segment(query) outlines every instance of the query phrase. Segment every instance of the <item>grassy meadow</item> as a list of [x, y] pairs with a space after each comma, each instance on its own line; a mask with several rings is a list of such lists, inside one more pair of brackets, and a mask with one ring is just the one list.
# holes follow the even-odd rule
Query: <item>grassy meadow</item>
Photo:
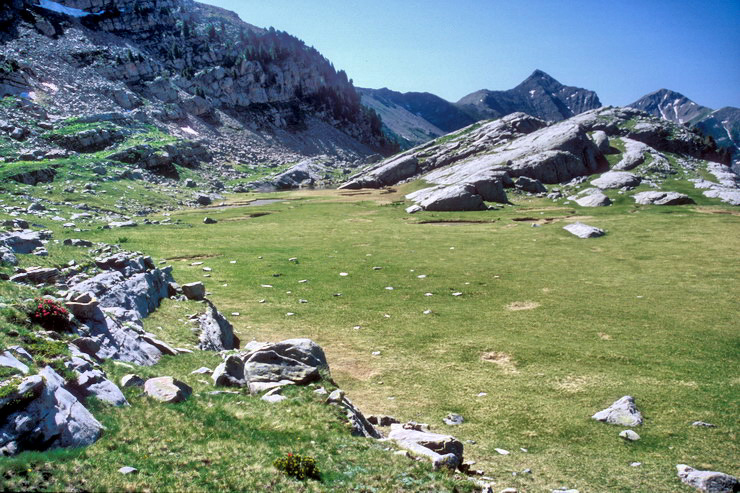
[[[533, 493], [567, 486], [584, 492], [691, 491], [676, 479], [676, 463], [738, 475], [737, 417], [740, 398], [738, 316], [740, 293], [737, 286], [740, 251], [740, 216], [731, 207], [697, 197], [698, 206], [636, 206], [632, 200], [612, 192], [614, 206], [593, 209], [522, 196], [511, 196], [516, 205], [478, 212], [405, 214], [403, 196], [419, 183], [388, 191], [302, 191], [265, 196], [241, 194], [226, 206], [172, 212], [178, 224], [75, 233], [58, 229], [55, 238], [76, 237], [122, 244], [173, 265], [177, 282], [204, 281], [212, 301], [233, 323], [242, 341], [310, 337], [326, 349], [333, 379], [365, 414], [384, 414], [430, 424], [434, 432], [450, 433], [465, 441], [465, 456], [495, 481], [494, 492], [509, 487]], [[103, 439], [85, 450], [22, 455], [0, 466], [15, 472], [10, 477], [46, 489], [166, 491], [194, 490], [293, 491], [467, 491], [473, 484], [384, 451], [390, 444], [349, 437], [334, 413], [307, 389], [290, 389], [294, 399], [273, 405], [242, 395], [209, 395], [208, 379], [189, 373], [200, 366], [215, 367], [219, 355], [200, 352], [166, 359], [156, 367], [135, 369], [140, 375], [176, 375], [195, 387], [195, 394], [185, 405], [157, 405], [129, 390], [130, 408], [114, 409], [98, 406], [97, 415], [109, 429]], [[195, 346], [186, 316], [199, 310], [197, 303], [166, 300], [159, 311], [146, 320], [146, 329], [179, 347]], [[638, 442], [628, 443], [617, 437], [622, 428], [597, 422], [589, 417], [625, 394], [634, 396], [645, 419]], [[325, 481], [300, 483], [283, 478], [270, 466], [277, 455], [293, 451], [316, 456]], [[606, 230], [605, 237], [582, 240], [562, 230], [563, 225], [579, 220]], [[460, 413], [466, 421], [455, 428], [442, 423], [449, 412]], [[115, 471], [124, 464], [140, 468], [137, 476], [122, 476]], [[116, 378], [133, 370], [108, 362], [106, 367]], [[281, 200], [260, 206], [243, 205], [255, 197]], [[715, 424], [715, 428], [691, 427], [696, 419]], [[206, 215], [219, 223], [202, 224]], [[75, 255], [59, 247], [61, 257]]]

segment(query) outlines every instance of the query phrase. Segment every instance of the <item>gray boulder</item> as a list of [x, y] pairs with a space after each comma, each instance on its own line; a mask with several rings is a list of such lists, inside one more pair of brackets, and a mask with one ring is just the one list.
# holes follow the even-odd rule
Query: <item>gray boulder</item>
[[694, 200], [687, 195], [675, 192], [646, 191], [635, 194], [633, 197], [636, 203], [644, 205], [676, 205], [695, 204]]
[[612, 203], [608, 196], [607, 196], [597, 188], [591, 188], [582, 191], [574, 197], [569, 197], [569, 199], [574, 200], [579, 205], [583, 207], [601, 207], [610, 205]]
[[530, 178], [526, 176], [521, 176], [516, 180], [515, 184], [516, 188], [527, 192], [534, 193], [546, 193], [547, 191], [544, 185], [539, 180]]
[[264, 349], [253, 353], [244, 360], [244, 370], [245, 378], [250, 382], [274, 382], [284, 380], [289, 380], [299, 384], [306, 384], [317, 381], [321, 378], [317, 367], [312, 367], [294, 359], [281, 355], [270, 349]]
[[144, 393], [158, 401], [166, 403], [176, 403], [184, 401], [188, 399], [192, 393], [192, 388], [183, 382], [182, 382], [170, 376], [151, 378], [144, 383]]
[[642, 424], [643, 420], [640, 411], [637, 409], [634, 398], [630, 396], [624, 396], [616, 401], [609, 407], [593, 415], [592, 418], [598, 421], [624, 426], [638, 426]]
[[610, 144], [608, 136], [604, 131], [598, 130], [591, 134], [591, 141], [595, 144], [597, 148], [602, 154], [606, 154], [610, 152]]
[[[0, 407], [7, 413], [0, 427], [0, 452], [4, 455], [12, 455], [28, 449], [87, 446], [95, 442], [101, 435], [103, 427], [71, 392], [65, 389], [63, 379], [48, 366], [41, 369], [38, 374], [23, 379], [15, 392], [3, 398]], [[11, 401], [17, 404], [10, 405]]]
[[18, 231], [8, 232], [0, 234], [0, 245], [3, 245], [10, 249], [13, 253], [20, 254], [30, 254], [37, 248], [43, 247], [42, 238], [43, 240], [43, 235], [37, 231], [23, 230], [25, 231]]
[[692, 487], [704, 492], [713, 493], [733, 493], [740, 490], [740, 483], [736, 477], [721, 472], [697, 470], [684, 464], [680, 464], [676, 466], [678, 475], [681, 481]]
[[233, 327], [227, 319], [221, 315], [212, 303], [208, 302], [206, 312], [201, 315], [198, 319], [200, 326], [200, 331], [198, 348], [202, 350], [218, 351], [234, 349], [238, 349], [239, 345], [239, 340], [234, 334]]
[[205, 287], [202, 282], [195, 282], [193, 283], [185, 284], [181, 286], [183, 293], [188, 299], [192, 300], [199, 301], [204, 299], [206, 294]]
[[606, 233], [601, 229], [580, 222], [576, 222], [565, 226], [562, 228], [574, 235], [584, 239], [598, 237], [602, 236]]
[[474, 186], [469, 184], [463, 185], [453, 185], [441, 187], [434, 187], [420, 190], [406, 196], [407, 199], [415, 201], [422, 209], [429, 211], [453, 211], [482, 210], [486, 209], [483, 198], [477, 194]]
[[601, 175], [601, 176], [591, 182], [593, 185], [601, 189], [609, 189], [634, 188], [638, 186], [642, 180], [641, 178], [631, 173], [623, 171], [611, 171]]
[[198, 194], [195, 199], [198, 204], [204, 206], [209, 205], [213, 202], [212, 201], [211, 197], [205, 194]]

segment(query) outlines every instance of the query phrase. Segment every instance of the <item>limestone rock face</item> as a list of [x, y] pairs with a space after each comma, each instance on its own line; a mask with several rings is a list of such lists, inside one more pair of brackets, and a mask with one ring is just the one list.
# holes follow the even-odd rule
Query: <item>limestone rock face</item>
[[637, 409], [634, 398], [630, 396], [624, 396], [616, 401], [609, 407], [593, 415], [593, 419], [611, 424], [619, 425], [628, 427], [641, 425], [643, 421], [640, 411]]
[[168, 376], [160, 377], [148, 379], [144, 385], [144, 392], [149, 396], [161, 402], [168, 403], [176, 403], [184, 401], [188, 399], [192, 393], [192, 388], [183, 382]]
[[141, 320], [155, 310], [163, 298], [167, 297], [169, 283], [173, 282], [170, 267], [162, 269], [155, 268], [151, 258], [122, 253], [95, 260], [97, 265], [103, 272], [89, 279], [70, 285], [69, 292], [81, 294], [71, 299], [86, 306], [75, 306], [76, 314], [80, 316], [80, 321], [86, 326], [99, 349], [95, 354], [98, 358], [111, 358], [143, 365], [151, 365], [157, 362], [163, 353], [176, 354], [174, 350], [144, 331]]

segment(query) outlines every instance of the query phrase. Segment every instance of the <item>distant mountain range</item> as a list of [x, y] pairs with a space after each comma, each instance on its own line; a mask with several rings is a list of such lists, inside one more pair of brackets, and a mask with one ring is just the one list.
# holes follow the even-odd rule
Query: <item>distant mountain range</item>
[[[513, 89], [501, 91], [483, 89], [469, 94], [455, 103], [449, 102], [433, 94], [414, 92], [402, 93], [386, 89], [358, 89], [363, 105], [374, 110], [382, 118], [384, 131], [388, 137], [398, 142], [402, 148], [410, 148], [482, 120], [496, 119], [519, 111], [546, 121], [557, 122], [602, 106], [597, 94], [587, 89], [564, 85], [543, 71], [535, 70], [531, 75]], [[730, 149], [736, 163], [740, 158], [740, 108], [726, 107], [716, 110], [700, 105], [679, 93], [665, 89], [660, 89], [641, 98], [628, 106], [675, 123], [696, 127], [705, 135], [713, 138], [718, 146]]]
[[395, 139], [403, 148], [409, 148], [481, 120], [496, 119], [519, 111], [547, 121], [560, 121], [589, 110], [601, 107], [601, 103], [595, 92], [562, 84], [541, 70], [535, 70], [530, 76], [513, 89], [503, 91], [479, 90], [464, 97], [454, 104], [432, 94], [412, 92], [402, 93], [384, 89], [359, 89], [362, 99], [362, 104], [375, 110], [383, 121], [387, 135]]
[[716, 110], [700, 105], [680, 93], [666, 89], [660, 89], [641, 98], [628, 106], [645, 111], [655, 116], [674, 122], [696, 127], [706, 136], [711, 136], [720, 147], [729, 148], [733, 154], [733, 160], [736, 164], [740, 158], [740, 108], [726, 107]]

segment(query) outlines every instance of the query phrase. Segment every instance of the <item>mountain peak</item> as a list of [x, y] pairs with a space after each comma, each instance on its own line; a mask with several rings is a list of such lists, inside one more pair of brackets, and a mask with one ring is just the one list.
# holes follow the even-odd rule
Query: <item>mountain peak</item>
[[554, 82], [559, 83], [558, 81], [548, 74], [540, 69], [535, 69], [532, 73], [525, 81], [530, 80], [545, 80], [549, 82]]

